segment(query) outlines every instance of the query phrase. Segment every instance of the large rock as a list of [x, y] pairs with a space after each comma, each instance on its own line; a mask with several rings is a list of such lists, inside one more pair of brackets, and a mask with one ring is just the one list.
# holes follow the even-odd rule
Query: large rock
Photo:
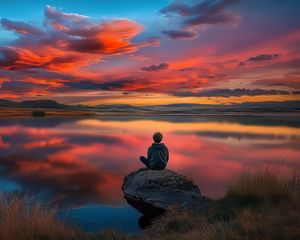
[[204, 196], [203, 198], [197, 185], [194, 184], [192, 180], [187, 177], [169, 170], [159, 170], [139, 169], [125, 177], [122, 189], [124, 193], [124, 196], [128, 203], [146, 216], [156, 216], [163, 213], [172, 207], [175, 206], [185, 209], [191, 209], [202, 210], [206, 208], [206, 201]]

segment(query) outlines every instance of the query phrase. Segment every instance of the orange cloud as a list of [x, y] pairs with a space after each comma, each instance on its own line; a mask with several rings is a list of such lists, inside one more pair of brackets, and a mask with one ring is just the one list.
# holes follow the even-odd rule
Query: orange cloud
[[[45, 11], [46, 23], [51, 29], [40, 34], [36, 34], [31, 31], [26, 31], [26, 37], [20, 36], [17, 44], [10, 46], [1, 47], [0, 50], [4, 58], [0, 60], [0, 68], [7, 70], [42, 68], [54, 71], [66, 71], [69, 69], [75, 69], [90, 64], [99, 62], [103, 56], [130, 53], [137, 51], [139, 47], [143, 47], [144, 41], [140, 44], [131, 42], [133, 38], [143, 31], [143, 27], [136, 22], [125, 19], [115, 19], [99, 22], [95, 22], [87, 17], [76, 14], [70, 14], [61, 12], [54, 8], [47, 6]], [[31, 25], [20, 22], [14, 22], [8, 26], [9, 20], [2, 21], [2, 25], [7, 26], [6, 29], [19, 32], [26, 27], [26, 29], [35, 29]], [[31, 37], [31, 41], [27, 40]]]
[[26, 82], [35, 83], [43, 85], [47, 85], [48, 86], [57, 88], [59, 87], [63, 87], [64, 85], [62, 80], [58, 79], [48, 79], [29, 77], [25, 77], [23, 81]]

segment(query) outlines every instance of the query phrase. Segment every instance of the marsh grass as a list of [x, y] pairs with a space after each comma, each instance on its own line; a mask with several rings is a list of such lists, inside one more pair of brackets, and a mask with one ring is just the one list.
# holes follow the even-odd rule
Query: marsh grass
[[65, 224], [57, 220], [56, 213], [56, 209], [36, 201], [30, 196], [15, 194], [0, 197], [0, 239], [7, 239], [12, 240], [17, 239], [21, 240], [30, 239], [72, 239], [75, 233], [75, 231], [65, 226]]
[[207, 212], [185, 211], [176, 208], [172, 209], [165, 215], [153, 221], [152, 225], [141, 233], [134, 235], [127, 234], [113, 230], [108, 230], [95, 234], [85, 233], [60, 221], [56, 217], [56, 209], [40, 203], [27, 196], [10, 195], [0, 197], [0, 239], [6, 240], [41, 239], [74, 239], [93, 240], [97, 239], [116, 240], [131, 240], [135, 239], [148, 240], [171, 240], [175, 239], [186, 240], [257, 240], [280, 239], [293, 240], [300, 239], [300, 181], [299, 176], [295, 175], [286, 180], [267, 170], [263, 170], [255, 173], [248, 172], [242, 176], [229, 187], [225, 196], [211, 204]]
[[238, 200], [237, 202], [247, 205], [248, 204], [258, 204], [262, 202], [268, 201], [273, 202], [278, 202], [289, 195], [288, 190], [286, 187], [286, 182], [282, 179], [281, 179], [270, 170], [266, 169], [264, 170], [260, 170], [255, 174], [248, 172], [246, 173], [230, 186], [227, 192], [227, 198], [230, 198]]

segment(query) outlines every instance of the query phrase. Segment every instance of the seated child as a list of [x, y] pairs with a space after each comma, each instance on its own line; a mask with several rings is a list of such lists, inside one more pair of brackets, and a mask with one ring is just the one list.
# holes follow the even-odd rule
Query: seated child
[[165, 169], [166, 166], [169, 158], [169, 153], [168, 149], [165, 145], [164, 143], [161, 143], [163, 136], [160, 132], [156, 132], [153, 136], [154, 143], [148, 148], [147, 157], [141, 156], [140, 159], [149, 169], [156, 170], [161, 170]]

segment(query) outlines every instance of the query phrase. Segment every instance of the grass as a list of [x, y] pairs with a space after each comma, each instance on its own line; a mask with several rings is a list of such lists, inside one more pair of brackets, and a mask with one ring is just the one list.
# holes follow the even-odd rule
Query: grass
[[69, 239], [76, 234], [74, 230], [68, 227], [63, 223], [57, 220], [56, 215], [56, 209], [42, 204], [27, 196], [23, 196], [14, 194], [7, 196], [1, 196], [0, 205], [0, 239], [14, 240], [15, 239], [23, 240], [28, 239]]
[[132, 235], [109, 230], [96, 234], [86, 233], [65, 224], [56, 219], [56, 210], [26, 197], [15, 196], [6, 197], [2, 196], [0, 203], [0, 239], [6, 240], [25, 239], [72, 239], [94, 240], [98, 239], [115, 240], [169, 240], [173, 239], [192, 240], [253, 240], [284, 239], [293, 240], [300, 239], [300, 178], [296, 175], [285, 180], [280, 178], [270, 171], [266, 170], [255, 173], [247, 173], [231, 185], [224, 197], [213, 202], [206, 213], [183, 211], [179, 209], [173, 209], [163, 216], [155, 220], [151, 226], [139, 234]]

